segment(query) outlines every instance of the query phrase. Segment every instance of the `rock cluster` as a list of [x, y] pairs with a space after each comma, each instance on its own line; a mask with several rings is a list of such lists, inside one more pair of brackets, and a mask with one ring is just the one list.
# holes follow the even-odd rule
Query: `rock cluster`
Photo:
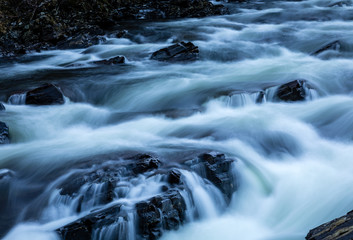
[[[114, 157], [106, 157], [112, 161], [96, 165], [93, 169], [88, 166], [87, 171], [81, 170], [70, 176], [64, 181], [56, 187], [60, 192], [60, 196], [68, 196], [78, 200], [76, 211], [79, 213], [84, 210], [83, 206], [89, 202], [94, 198], [97, 209], [85, 216], [56, 230], [62, 238], [71, 240], [80, 239], [89, 239], [95, 234], [103, 229], [112, 228], [120, 224], [126, 224], [130, 221], [135, 222], [136, 232], [138, 239], [156, 239], [163, 235], [163, 231], [179, 229], [177, 228], [187, 221], [186, 215], [187, 211], [192, 211], [192, 209], [188, 209], [184, 198], [181, 193], [187, 186], [184, 182], [181, 172], [175, 167], [171, 168], [164, 164], [156, 157], [149, 154], [140, 154], [127, 158], [114, 160]], [[231, 196], [236, 190], [233, 173], [231, 169], [231, 164], [234, 160], [226, 158], [224, 154], [211, 152], [202, 154], [186, 161], [183, 166], [191, 171], [205, 167], [206, 174], [196, 171], [200, 176], [210, 182], [221, 191], [224, 193], [224, 199], [228, 198], [228, 203]], [[161, 180], [163, 185], [160, 192], [154, 196], [145, 200], [141, 200], [131, 204], [120, 203], [110, 204], [114, 200], [127, 197], [126, 192], [119, 190], [121, 182], [136, 182], [139, 176], [143, 175], [148, 178], [154, 176], [156, 173], [162, 176]], [[82, 194], [82, 189], [88, 189], [94, 185], [101, 185], [99, 195]], [[112, 231], [115, 238], [124, 239], [128, 236], [121, 236], [117, 234], [128, 234], [128, 230], [122, 233]], [[104, 205], [108, 207], [98, 207]], [[135, 216], [133, 220], [131, 216]]]

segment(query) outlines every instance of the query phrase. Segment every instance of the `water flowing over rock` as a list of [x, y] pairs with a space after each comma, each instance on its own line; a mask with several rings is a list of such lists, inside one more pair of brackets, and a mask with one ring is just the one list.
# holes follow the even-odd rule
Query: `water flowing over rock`
[[235, 183], [234, 175], [228, 173], [231, 171], [231, 165], [233, 161], [232, 159], [227, 159], [224, 154], [213, 152], [200, 155], [195, 159], [186, 162], [185, 164], [189, 165], [192, 169], [196, 171], [200, 176], [207, 179], [213, 183], [216, 187], [220, 189], [222, 193], [226, 196], [228, 201], [230, 201], [231, 195], [236, 191], [237, 187]]
[[338, 40], [336, 40], [321, 47], [317, 50], [310, 55], [312, 55], [316, 56], [326, 51], [332, 50], [335, 51], [340, 51], [340, 50], [342, 47], [342, 43]]
[[[197, 205], [198, 193], [193, 193], [191, 186], [202, 179], [197, 180], [193, 175], [184, 170], [173, 169], [169, 171], [167, 166], [163, 166], [157, 158], [147, 154], [139, 154], [123, 160], [114, 160], [103, 165], [94, 167], [85, 171], [80, 170], [70, 175], [55, 188], [60, 189], [59, 194], [52, 198], [54, 202], [67, 201], [61, 197], [68, 196], [72, 201], [71, 209], [79, 213], [94, 207], [98, 209], [79, 219], [56, 230], [65, 239], [80, 239], [98, 236], [104, 236], [108, 239], [116, 238], [127, 239], [133, 232], [137, 234], [139, 239], [147, 239], [151, 240], [159, 238], [165, 231], [178, 229], [183, 223], [190, 221], [190, 217], [199, 214], [191, 209], [202, 207]], [[211, 152], [200, 155], [186, 165], [197, 171], [202, 167], [206, 169], [206, 175], [201, 177], [210, 181], [224, 193], [224, 198], [227, 202], [236, 189], [234, 183], [234, 174], [230, 166], [234, 160], [227, 159], [224, 154]], [[147, 177], [144, 181], [160, 181], [157, 186], [159, 190], [155, 192], [153, 197], [144, 200], [132, 201], [126, 201], [134, 190], [132, 184], [129, 188], [126, 182], [135, 182], [142, 177]], [[117, 224], [125, 224], [129, 229], [116, 228]], [[112, 203], [121, 198], [126, 199], [123, 203]], [[108, 234], [106, 229], [112, 229], [116, 229]], [[105, 207], [99, 206], [110, 203]], [[212, 208], [219, 208], [215, 204]], [[189, 200], [193, 198], [195, 202]], [[138, 183], [135, 187], [139, 188]]]
[[341, 217], [319, 226], [311, 230], [310, 231], [306, 237], [307, 240], [348, 240], [353, 239], [353, 211], [352, 211]]
[[8, 126], [3, 122], [0, 121], [0, 144], [6, 144], [10, 143], [9, 130]]
[[198, 59], [199, 55], [199, 51], [197, 46], [190, 42], [184, 43], [186, 42], [181, 42], [170, 46], [166, 48], [161, 49], [157, 51], [152, 54], [151, 59], [161, 61], [179, 62], [180, 61], [194, 61]]

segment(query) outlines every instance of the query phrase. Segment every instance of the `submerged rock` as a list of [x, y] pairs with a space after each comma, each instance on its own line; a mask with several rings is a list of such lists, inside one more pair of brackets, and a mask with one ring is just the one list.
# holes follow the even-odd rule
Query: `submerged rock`
[[340, 41], [338, 40], [336, 40], [321, 47], [317, 50], [315, 52], [311, 53], [311, 55], [316, 56], [324, 52], [329, 50], [338, 51], [341, 49], [342, 45]]
[[94, 61], [93, 63], [95, 64], [102, 65], [113, 65], [125, 63], [125, 57], [123, 56], [116, 56], [118, 57], [111, 58], [107, 60]]
[[1, 103], [0, 104], [0, 111], [4, 111], [5, 110], [5, 106]]
[[277, 90], [275, 94], [276, 97], [283, 101], [301, 101], [305, 100], [306, 94], [305, 87], [304, 89], [305, 80], [295, 80], [282, 85], [277, 89]]
[[197, 46], [190, 42], [186, 43], [185, 42], [181, 42], [176, 44], [175, 44], [157, 51], [152, 54], [151, 59], [161, 61], [168, 61], [172, 62], [183, 61], [194, 61], [198, 59], [199, 55], [199, 51]]
[[311, 230], [310, 231], [306, 237], [306, 240], [349, 240], [353, 239], [353, 211], [352, 211], [341, 217], [319, 226]]
[[6, 144], [10, 143], [9, 129], [7, 125], [3, 122], [0, 121], [0, 144]]
[[26, 104], [35, 105], [46, 105], [63, 104], [64, 102], [64, 97], [60, 90], [55, 86], [52, 84], [48, 84], [41, 87], [31, 90], [26, 93], [26, 98], [25, 102]]

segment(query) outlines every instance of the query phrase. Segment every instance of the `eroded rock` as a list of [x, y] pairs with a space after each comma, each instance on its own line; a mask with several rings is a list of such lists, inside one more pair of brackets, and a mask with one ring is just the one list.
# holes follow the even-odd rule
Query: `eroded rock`
[[121, 64], [125, 63], [125, 57], [123, 56], [116, 56], [118, 57], [111, 58], [107, 60], [94, 61], [93, 63], [95, 64], [102, 65], [114, 65]]
[[349, 240], [353, 239], [353, 210], [345, 215], [339, 218], [333, 220], [317, 227], [311, 230], [310, 231], [306, 237], [306, 240]]
[[161, 61], [177, 62], [180, 61], [194, 61], [198, 59], [199, 55], [199, 51], [197, 46], [190, 42], [186, 43], [185, 42], [182, 42], [175, 44], [157, 51], [152, 54], [151, 59]]
[[304, 89], [305, 80], [294, 80], [294, 81], [281, 85], [277, 90], [275, 94], [280, 100], [285, 101], [301, 101], [305, 100], [306, 94], [305, 87]]
[[0, 144], [6, 144], [10, 143], [9, 129], [7, 125], [3, 122], [0, 121]]
[[41, 87], [31, 90], [26, 93], [26, 98], [25, 103], [31, 105], [46, 105], [63, 104], [64, 102], [64, 97], [60, 90], [54, 85], [52, 84], [48, 84]]
[[232, 173], [231, 165], [235, 160], [226, 158], [224, 154], [219, 153], [215, 152], [211, 152], [209, 153], [205, 153], [200, 155], [195, 159], [185, 162], [185, 164], [189, 166], [202, 177], [207, 179], [211, 182], [218, 188], [220, 189], [225, 196], [227, 201], [229, 202], [233, 193], [236, 191], [237, 187], [235, 183], [236, 182]]
[[185, 202], [179, 192], [175, 190], [171, 190], [161, 195], [159, 195], [148, 200], [136, 204], [136, 208], [138, 217], [139, 233], [144, 239], [149, 239], [151, 240], [156, 239], [161, 236], [163, 230], [176, 230], [185, 220], [185, 215], [186, 207]]

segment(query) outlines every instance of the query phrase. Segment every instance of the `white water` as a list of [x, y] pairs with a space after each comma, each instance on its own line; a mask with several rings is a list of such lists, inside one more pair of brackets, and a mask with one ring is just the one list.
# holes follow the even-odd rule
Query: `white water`
[[[309, 0], [300, 2], [264, 2], [259, 10], [243, 4], [239, 13], [225, 16], [155, 23], [150, 23], [148, 28], [153, 34], [139, 35], [132, 40], [108, 38], [108, 43], [86, 49], [42, 52], [30, 55], [31, 61], [0, 66], [0, 81], [18, 92], [45, 80], [47, 75], [51, 76], [66, 94], [75, 97], [61, 106], [44, 106], [38, 107], [10, 104], [23, 104], [23, 95], [16, 95], [5, 106], [7, 110], [0, 113], [0, 120], [9, 124], [12, 144], [0, 146], [0, 174], [6, 169], [14, 172], [14, 182], [0, 182], [0, 188], [9, 189], [1, 199], [0, 216], [9, 216], [12, 224], [2, 230], [11, 230], [4, 239], [57, 239], [54, 230], [101, 206], [95, 197], [83, 203], [81, 213], [76, 213], [79, 196], [97, 196], [102, 189], [102, 184], [84, 185], [76, 197], [61, 196], [55, 186], [66, 176], [59, 171], [67, 166], [76, 172], [82, 159], [89, 156], [117, 151], [128, 151], [164, 153], [176, 149], [188, 150], [211, 149], [238, 159], [235, 164], [239, 188], [227, 209], [218, 189], [206, 184], [197, 174], [182, 170], [189, 190], [181, 192], [188, 207], [187, 218], [189, 222], [177, 231], [165, 232], [162, 239], [201, 239], [302, 240], [310, 229], [353, 209], [353, 196], [349, 190], [353, 182], [351, 158], [353, 147], [352, 77], [353, 37], [352, 0], [344, 7], [328, 7], [336, 1], [322, 0]], [[131, 208], [138, 201], [147, 199], [161, 193], [161, 176], [146, 177], [141, 175], [130, 181], [122, 180], [115, 190], [115, 201], [124, 203]], [[192, 40], [200, 49], [200, 61], [186, 64], [169, 64], [150, 61], [149, 57], [152, 52], [170, 44], [174, 40]], [[277, 85], [298, 79], [306, 79], [314, 89], [307, 89], [307, 97], [305, 102], [286, 103], [273, 100]], [[95, 230], [93, 239], [113, 239], [117, 234], [123, 239], [135, 240], [134, 216], [130, 214], [128, 219], [119, 218], [117, 222], [105, 228]], [[112, 57], [123, 54], [128, 60], [126, 66], [103, 68], [92, 65], [92, 61]], [[323, 44], [341, 39], [343, 45], [340, 51], [328, 51], [316, 57], [309, 55]], [[175, 119], [166, 117], [163, 111], [198, 109], [190, 116]], [[256, 104], [259, 92], [265, 90], [264, 103]], [[25, 82], [26, 76], [37, 76], [36, 80]], [[7, 219], [1, 218], [0, 226], [6, 225]], [[31, 216], [31, 208], [41, 214]]]

